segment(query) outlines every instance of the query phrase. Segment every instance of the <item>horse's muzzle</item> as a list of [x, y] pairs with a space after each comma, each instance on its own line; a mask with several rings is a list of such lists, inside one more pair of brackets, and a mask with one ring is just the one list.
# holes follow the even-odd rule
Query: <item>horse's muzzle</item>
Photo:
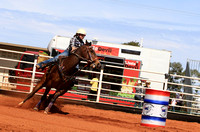
[[101, 67], [101, 63], [99, 62], [96, 67], [98, 69], [102, 68]]
[[100, 69], [101, 65], [102, 64], [98, 61], [94, 61], [90, 66], [90, 67]]

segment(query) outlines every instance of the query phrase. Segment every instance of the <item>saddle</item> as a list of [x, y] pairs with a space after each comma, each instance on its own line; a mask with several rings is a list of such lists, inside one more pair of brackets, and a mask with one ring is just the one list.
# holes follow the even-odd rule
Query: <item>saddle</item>
[[63, 67], [63, 60], [67, 58], [69, 56], [59, 56], [58, 59], [58, 63], [59, 67]]
[[[59, 56], [58, 59], [59, 70], [62, 78], [64, 80], [62, 81], [70, 80], [74, 83], [70, 84], [72, 85], [71, 88], [74, 84], [78, 84], [78, 81], [76, 80], [76, 76], [65, 76], [62, 71], [63, 67], [64, 69], [63, 60], [67, 58], [69, 56]], [[75, 71], [73, 72], [77, 72], [79, 70], [75, 68]]]

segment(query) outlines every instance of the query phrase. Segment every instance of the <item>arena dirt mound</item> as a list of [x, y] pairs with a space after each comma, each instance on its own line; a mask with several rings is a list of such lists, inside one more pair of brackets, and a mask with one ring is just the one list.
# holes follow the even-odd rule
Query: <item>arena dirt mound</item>
[[[21, 107], [21, 108], [26, 109], [33, 109], [39, 101], [40, 99], [40, 97], [35, 96], [33, 97], [24, 103]], [[52, 113], [67, 114], [69, 114], [62, 111], [61, 110], [63, 106], [60, 102], [55, 102], [53, 106], [52, 107], [50, 112]], [[47, 107], [52, 97], [51, 95], [48, 99], [42, 102], [39, 110], [42, 111]], [[16, 106], [18, 107], [17, 104]]]
[[[37, 101], [36, 103], [37, 100], [35, 98], [31, 98], [31, 99], [24, 103], [21, 107], [22, 108], [27, 109], [32, 108], [36, 105]], [[18, 104], [17, 103], [17, 105], [18, 105]]]

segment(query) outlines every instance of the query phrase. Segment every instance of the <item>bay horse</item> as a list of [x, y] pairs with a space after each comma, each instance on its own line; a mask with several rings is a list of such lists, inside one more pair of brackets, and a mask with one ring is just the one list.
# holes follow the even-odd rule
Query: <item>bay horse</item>
[[39, 90], [43, 87], [46, 87], [45, 91], [41, 99], [38, 103], [33, 109], [38, 111], [42, 102], [47, 99], [47, 95], [51, 89], [51, 88], [55, 88], [56, 90], [48, 105], [45, 109], [44, 113], [48, 114], [50, 110], [57, 98], [65, 93], [69, 90], [71, 89], [71, 88], [74, 84], [73, 78], [78, 71], [80, 71], [80, 69], [77, 71], [75, 70], [78, 63], [79, 64], [81, 60], [83, 60], [87, 61], [87, 66], [90, 65], [90, 67], [95, 68], [100, 68], [101, 65], [96, 55], [96, 54], [91, 45], [91, 41], [90, 43], [86, 41], [86, 44], [85, 44], [77, 49], [74, 53], [72, 53], [67, 57], [60, 57], [64, 59], [60, 59], [59, 57], [59, 64], [51, 65], [47, 71], [42, 77], [41, 79], [34, 88], [32, 92], [21, 102], [17, 105], [19, 106], [23, 106], [21, 105], [26, 102], [29, 99]]

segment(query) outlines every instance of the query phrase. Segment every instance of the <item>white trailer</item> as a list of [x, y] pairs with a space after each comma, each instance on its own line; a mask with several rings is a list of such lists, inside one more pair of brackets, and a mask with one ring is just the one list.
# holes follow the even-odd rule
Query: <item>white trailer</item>
[[57, 35], [53, 37], [49, 43], [47, 49], [49, 50], [50, 54], [51, 56], [52, 54], [54, 49], [63, 50], [64, 50], [69, 46], [70, 40], [72, 38]]
[[[159, 82], [165, 82], [165, 78], [164, 74], [168, 73], [169, 71], [169, 66], [170, 62], [171, 52], [166, 50], [160, 50], [147, 48], [141, 47], [133, 46], [118, 44], [104, 42], [100, 42], [95, 40], [92, 40], [93, 44], [95, 48], [95, 51], [99, 54], [106, 55], [115, 56], [129, 60], [133, 60], [139, 61], [141, 62], [140, 67], [141, 71], [139, 77], [145, 78], [150, 81], [151, 81], [151, 88], [162, 90], [164, 85]], [[53, 37], [48, 46], [48, 50], [52, 55], [53, 50], [64, 50], [69, 46], [70, 38], [71, 37], [58, 36], [58, 35], [54, 37]], [[161, 73], [159, 74], [152, 74], [153, 72], [157, 73]], [[149, 71], [147, 72], [142, 72], [144, 71]], [[132, 63], [131, 61], [129, 62]]]

